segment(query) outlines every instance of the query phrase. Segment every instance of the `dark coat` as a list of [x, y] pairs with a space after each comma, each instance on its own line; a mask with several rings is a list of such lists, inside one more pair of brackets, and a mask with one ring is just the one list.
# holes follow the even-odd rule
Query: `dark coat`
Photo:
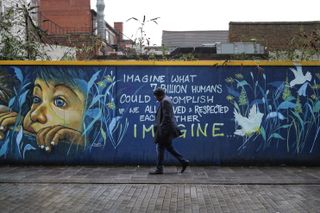
[[170, 143], [172, 139], [180, 136], [181, 134], [180, 130], [178, 129], [176, 121], [174, 115], [173, 108], [171, 100], [168, 96], [166, 96], [160, 101], [160, 105], [157, 111], [155, 121], [155, 143]]

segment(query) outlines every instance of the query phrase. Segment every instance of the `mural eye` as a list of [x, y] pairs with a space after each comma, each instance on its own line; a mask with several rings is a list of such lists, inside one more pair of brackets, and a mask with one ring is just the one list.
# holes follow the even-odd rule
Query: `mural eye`
[[60, 108], [65, 107], [66, 106], [66, 102], [61, 98], [60, 97], [56, 97], [54, 100], [55, 107], [56, 106]]
[[37, 104], [41, 103], [41, 99], [39, 97], [35, 96], [33, 96], [33, 104]]

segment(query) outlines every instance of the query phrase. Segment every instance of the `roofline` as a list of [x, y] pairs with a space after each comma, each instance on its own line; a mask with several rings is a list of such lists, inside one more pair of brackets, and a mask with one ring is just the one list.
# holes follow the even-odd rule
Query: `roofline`
[[118, 34], [118, 32], [116, 32], [114, 28], [105, 21], [106, 27], [113, 32], [113, 33]]
[[161, 32], [166, 32], [179, 33], [194, 32], [229, 32], [229, 30], [202, 30], [188, 31], [174, 31], [164, 30]]
[[0, 60], [0, 66], [12, 66], [16, 65], [29, 66], [50, 66], [54, 65], [63, 66], [256, 66], [294, 66], [298, 65], [305, 66], [320, 66], [320, 61], [278, 61], [256, 60], [205, 60], [183, 61], [157, 61], [149, 60], [145, 61], [131, 60], [110, 60], [88, 61], [30, 61], [8, 60]]
[[229, 25], [249, 25], [247, 24], [256, 25], [291, 25], [302, 24], [307, 25], [316, 24], [320, 24], [320, 21], [275, 21], [271, 22], [265, 21], [267, 22], [229, 22]]

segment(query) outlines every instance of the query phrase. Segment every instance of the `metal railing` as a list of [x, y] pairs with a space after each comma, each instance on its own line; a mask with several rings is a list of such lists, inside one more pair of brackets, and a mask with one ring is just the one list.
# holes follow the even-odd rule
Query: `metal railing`
[[46, 31], [48, 35], [61, 35], [71, 33], [92, 33], [92, 28], [90, 27], [63, 27], [51, 20], [42, 14], [40, 12], [38, 17], [39, 23], [38, 23], [42, 30]]

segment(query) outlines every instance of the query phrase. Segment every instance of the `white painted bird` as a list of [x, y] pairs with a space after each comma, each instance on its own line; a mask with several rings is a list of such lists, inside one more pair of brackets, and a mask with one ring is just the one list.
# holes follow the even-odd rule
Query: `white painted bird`
[[291, 82], [290, 80], [290, 87], [292, 87], [296, 85], [300, 85], [306, 83], [304, 82], [308, 81], [310, 82], [312, 78], [312, 76], [310, 72], [308, 72], [304, 75], [302, 71], [302, 67], [300, 66], [296, 66], [296, 69], [291, 68], [289, 69], [293, 72], [295, 79], [294, 78]]
[[248, 136], [253, 134], [254, 133], [259, 131], [263, 116], [264, 116], [264, 114], [260, 112], [256, 105], [253, 105], [250, 110], [249, 115], [248, 117], [245, 117], [240, 114], [236, 109], [234, 111], [235, 121], [241, 128], [242, 129], [237, 129], [234, 133], [235, 135], [244, 136]]

